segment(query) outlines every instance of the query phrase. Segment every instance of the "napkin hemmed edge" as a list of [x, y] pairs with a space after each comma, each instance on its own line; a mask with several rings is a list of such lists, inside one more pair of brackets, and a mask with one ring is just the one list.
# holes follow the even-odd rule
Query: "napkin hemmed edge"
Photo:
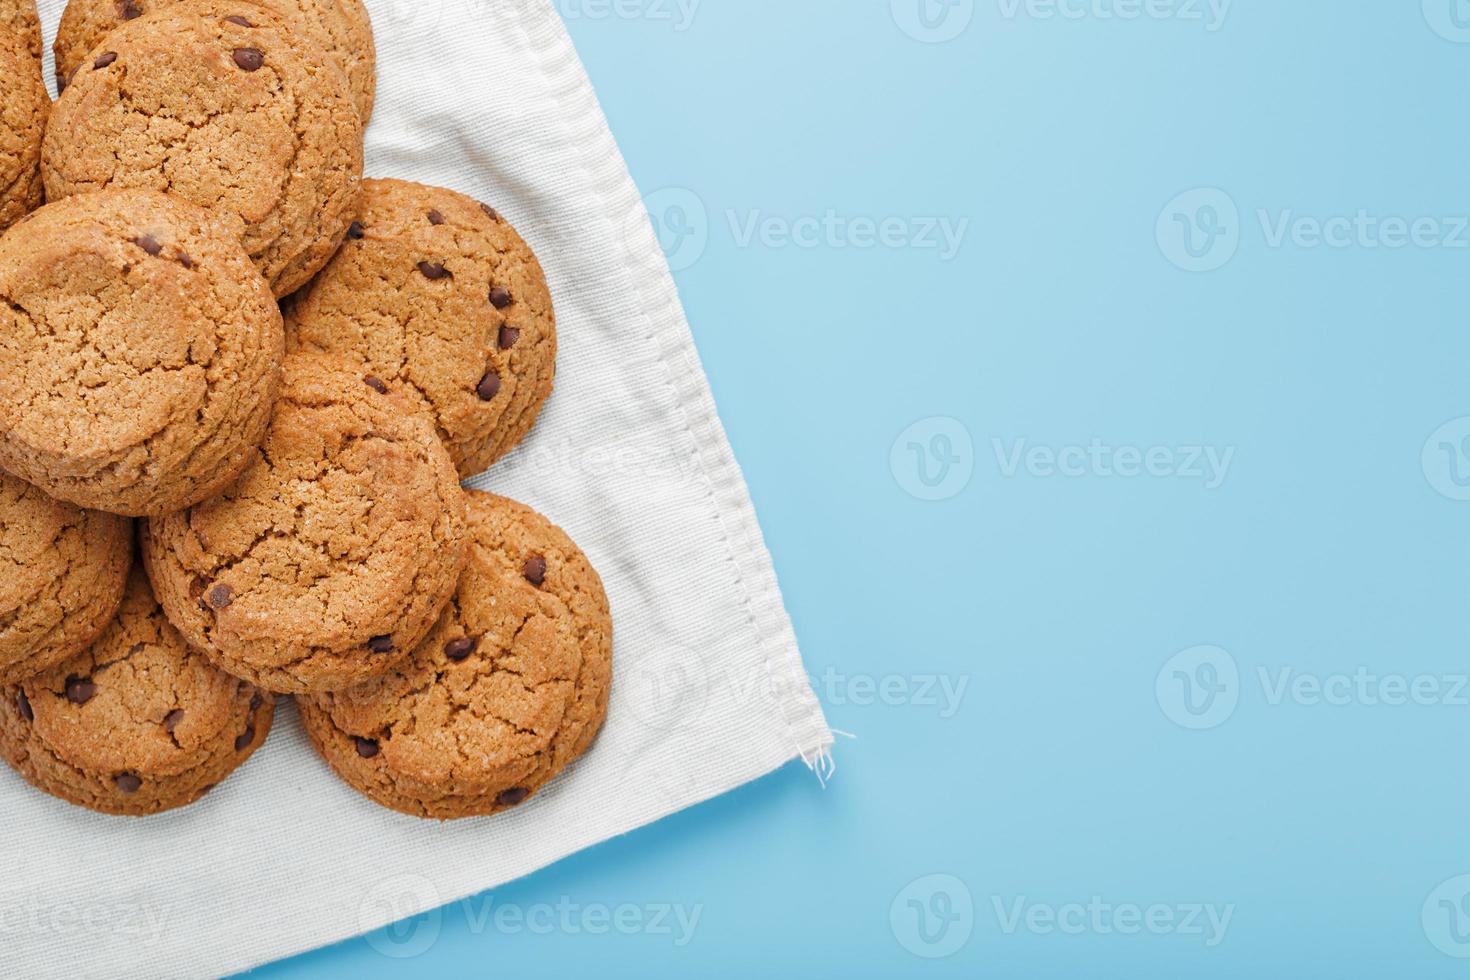
[[539, 19], [533, 32], [525, 18], [518, 20], [529, 46], [535, 51], [549, 90], [563, 107], [563, 136], [588, 174], [589, 186], [607, 202], [606, 216], [637, 216], [625, 223], [624, 258], [630, 281], [641, 296], [648, 339], [656, 347], [679, 411], [696, 448], [699, 470], [708, 479], [711, 510], [720, 524], [734, 582], [740, 593], [786, 726], [792, 757], [802, 760], [824, 783], [835, 770], [832, 754], [834, 737], [805, 672], [801, 654], [745, 480], [718, 415], [673, 278], [639, 192], [597, 100], [593, 86], [558, 15]]

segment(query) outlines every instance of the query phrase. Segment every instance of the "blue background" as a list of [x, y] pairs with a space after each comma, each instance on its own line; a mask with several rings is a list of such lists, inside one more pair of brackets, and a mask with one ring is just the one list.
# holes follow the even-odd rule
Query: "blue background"
[[[257, 976], [747, 977], [756, 971], [845, 977], [1461, 976], [1469, 862], [1466, 693], [1470, 504], [1454, 499], [1470, 462], [1459, 443], [1470, 407], [1464, 291], [1469, 256], [1466, 106], [1470, 53], [1442, 4], [1237, 0], [1218, 26], [1186, 17], [1105, 18], [1109, 0], [1071, 0], [1076, 20], [991, 0], [954, 7], [958, 37], [933, 44], [905, 32], [887, 0], [704, 0], [684, 31], [641, 0], [623, 17], [598, 4], [558, 0], [640, 187], [691, 205], [665, 243], [680, 251], [678, 282], [730, 436], [748, 478], [808, 662], [839, 730], [838, 776], [825, 790], [800, 766], [496, 891], [494, 903], [700, 906], [694, 940], [679, 948], [668, 935], [511, 932], [447, 908], [438, 940], [418, 958], [393, 960], [362, 939], [259, 970]], [[751, 214], [787, 222], [831, 212], [846, 218], [970, 221], [957, 256], [910, 243], [865, 248], [851, 231], [817, 247], [740, 240]], [[1233, 909], [1222, 942], [1175, 929], [1124, 935], [1116, 918], [1069, 931], [1005, 924], [995, 908], [1055, 908], [1098, 902]], [[889, 908], [910, 883], [937, 872], [962, 881], [974, 915], [949, 922], [953, 955], [938, 959]], [[1090, 462], [1068, 476], [1004, 459], [1018, 443], [1060, 451], [1096, 441], [1106, 447], [1167, 448], [1174, 470], [1129, 478]], [[1331, 704], [1305, 693], [1272, 696], [1281, 673], [1326, 682], [1362, 670], [1435, 688], [1421, 703], [1389, 704], [1371, 680]], [[1420, 243], [1389, 248], [1391, 236], [1355, 231], [1336, 246], [1312, 245], [1310, 222], [1358, 215], [1423, 223]], [[863, 680], [917, 689], [928, 676], [968, 685], [956, 711], [915, 696], [865, 704]], [[1234, 451], [1220, 486], [1190, 475], [1185, 447]], [[1177, 230], [1188, 227], [1215, 270], [1192, 273]], [[1201, 673], [1201, 644], [1219, 646], [1238, 675]], [[1233, 712], [1192, 715], [1210, 692], [1179, 679], [1208, 683]], [[1272, 241], [1283, 215], [1301, 234]]]

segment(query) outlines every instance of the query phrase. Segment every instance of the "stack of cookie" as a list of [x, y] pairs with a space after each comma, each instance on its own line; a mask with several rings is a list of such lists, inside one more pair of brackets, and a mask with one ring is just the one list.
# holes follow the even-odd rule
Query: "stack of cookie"
[[520, 804], [589, 748], [605, 717], [611, 671], [611, 620], [599, 575], [567, 535], [527, 506], [459, 486], [512, 450], [530, 429], [552, 387], [557, 344], [553, 304], [537, 257], [494, 208], [450, 190], [362, 177], [363, 127], [374, 103], [373, 34], [360, 0], [70, 0], [55, 45], [60, 97], [53, 107], [40, 80], [39, 34], [30, 0], [0, 3], [0, 332], [0, 754], [38, 789], [107, 814], [152, 814], [197, 801], [265, 743], [279, 695], [295, 695], [304, 727], [330, 768], [373, 801], [408, 814], [442, 819], [494, 813]]

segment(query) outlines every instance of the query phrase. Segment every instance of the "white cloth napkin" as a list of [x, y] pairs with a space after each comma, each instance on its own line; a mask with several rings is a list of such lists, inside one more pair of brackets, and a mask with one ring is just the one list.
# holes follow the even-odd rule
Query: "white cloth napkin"
[[[556, 390], [526, 445], [473, 483], [530, 503], [561, 525], [582, 545], [605, 580], [615, 621], [615, 677], [607, 725], [592, 751], [524, 807], [500, 817], [441, 824], [400, 816], [369, 803], [337, 781], [310, 749], [287, 702], [268, 743], [242, 770], [193, 807], [141, 821], [103, 817], [50, 799], [1, 766], [0, 963], [6, 976], [137, 977], [221, 975], [328, 944], [505, 883], [582, 849], [737, 787], [800, 757], [822, 772], [832, 737], [809, 684], [744, 482], [722, 429], [669, 272], [640, 199], [551, 0], [367, 0], [377, 28], [380, 88], [368, 139], [368, 175], [408, 178], [454, 188], [494, 204], [519, 228], [546, 266], [559, 318], [560, 348]], [[40, 0], [49, 46], [65, 0]]]

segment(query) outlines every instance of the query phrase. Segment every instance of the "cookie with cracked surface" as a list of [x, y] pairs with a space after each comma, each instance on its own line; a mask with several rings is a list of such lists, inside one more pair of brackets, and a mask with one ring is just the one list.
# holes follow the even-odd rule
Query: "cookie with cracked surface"
[[106, 629], [121, 601], [132, 560], [132, 522], [126, 519], [61, 503], [15, 477], [0, 473], [0, 687], [17, 683], [80, 653]]
[[119, 186], [169, 191], [233, 219], [245, 247], [279, 298], [301, 286], [332, 257], [355, 214], [362, 167], [362, 125], [341, 73], [326, 55], [297, 40], [278, 14], [248, 4], [194, 0], [124, 23], [82, 64], [53, 109], [43, 142], [42, 170], [48, 201]]
[[473, 490], [468, 496], [470, 558], [454, 600], [434, 630], [406, 661], [384, 678], [343, 691], [299, 700], [303, 725], [322, 757], [348, 784], [381, 805], [410, 815], [442, 819], [494, 814], [522, 803], [590, 747], [605, 718], [611, 677], [612, 625], [603, 585], [589, 561], [564, 532], [525, 505]]
[[273, 701], [246, 683], [219, 670], [187, 645], [165, 618], [140, 571], [133, 572], [118, 617], [86, 651], [17, 686], [8, 687], [0, 701], [0, 753], [31, 785], [67, 801], [106, 814], [143, 816], [170, 810], [196, 801], [245, 762], [268, 737], [274, 710]]
[[[0, 232], [42, 204], [43, 192], [40, 163], [44, 132], [51, 103], [42, 81], [40, 63], [29, 55], [24, 34], [0, 22]], [[0, 21], [4, 20], [4, 8], [0, 6]]]
[[[376, 90], [376, 60], [374, 39], [370, 18], [362, 0], [250, 0], [258, 6], [269, 7], [296, 20], [295, 28], [306, 35], [311, 44], [324, 50], [343, 73], [364, 124], [370, 118]], [[178, 5], [181, 0], [69, 0], [61, 19], [53, 47], [59, 88], [65, 88], [65, 80], [101, 45], [109, 33], [125, 23], [150, 13]], [[20, 0], [0, 0], [0, 10], [7, 3], [16, 3]]]
[[308, 287], [285, 303], [289, 349], [349, 354], [363, 361], [369, 370], [431, 414], [463, 477], [479, 474], [512, 449], [531, 428], [553, 385], [557, 345], [554, 310], [542, 268], [530, 248], [495, 210], [457, 192], [398, 180], [365, 180], [358, 222], [351, 227], [346, 245]]
[[148, 521], [142, 536], [144, 561], [162, 605], [183, 635], [224, 669], [271, 691], [302, 693], [339, 689], [386, 673], [425, 637], [454, 591], [465, 556], [464, 498], [453, 465], [428, 420], [349, 362], [321, 356], [293, 356], [286, 359], [284, 389], [272, 424], [255, 462], [225, 494], [182, 513]]
[[278, 307], [226, 222], [178, 197], [133, 189], [72, 198], [41, 208], [0, 238], [0, 467], [70, 503], [129, 516], [168, 513], [218, 493], [250, 462], [268, 424], [278, 389], [284, 339]]

